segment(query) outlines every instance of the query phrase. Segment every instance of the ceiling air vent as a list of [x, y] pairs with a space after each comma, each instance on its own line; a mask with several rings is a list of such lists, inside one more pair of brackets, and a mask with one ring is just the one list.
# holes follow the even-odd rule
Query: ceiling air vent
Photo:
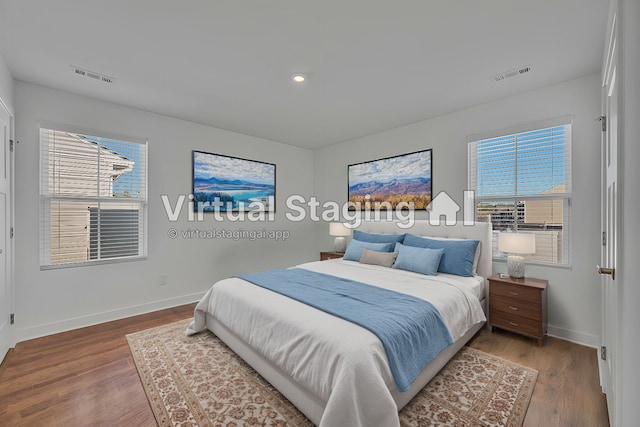
[[110, 77], [91, 71], [77, 67], [71, 66], [75, 74], [89, 78], [107, 83], [114, 83], [114, 78]]
[[531, 71], [532, 67], [531, 65], [527, 65], [529, 66], [520, 67], [520, 68], [504, 72], [493, 76], [493, 78], [496, 82], [510, 78], [516, 76], [521, 75], [530, 71]]

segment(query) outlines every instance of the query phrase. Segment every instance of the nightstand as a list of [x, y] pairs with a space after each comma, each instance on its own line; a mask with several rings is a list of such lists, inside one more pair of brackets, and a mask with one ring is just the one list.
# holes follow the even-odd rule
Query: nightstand
[[340, 252], [330, 251], [326, 252], [322, 251], [324, 252], [320, 252], [320, 260], [323, 261], [332, 259], [341, 258], [344, 256], [344, 252]]
[[528, 278], [520, 278], [502, 277], [498, 275], [494, 275], [489, 278], [489, 322], [492, 332], [495, 327], [537, 339], [538, 345], [541, 346], [547, 329], [547, 280]]

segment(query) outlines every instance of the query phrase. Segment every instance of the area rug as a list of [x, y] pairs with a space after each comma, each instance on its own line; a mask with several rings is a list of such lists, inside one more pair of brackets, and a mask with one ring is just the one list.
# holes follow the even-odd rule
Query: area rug
[[[185, 332], [189, 319], [127, 335], [127, 339], [146, 393], [159, 426], [308, 426], [314, 425], [282, 395], [214, 335], [207, 331], [187, 338]], [[465, 346], [399, 414], [402, 427], [446, 426], [522, 426], [537, 377], [537, 371]]]

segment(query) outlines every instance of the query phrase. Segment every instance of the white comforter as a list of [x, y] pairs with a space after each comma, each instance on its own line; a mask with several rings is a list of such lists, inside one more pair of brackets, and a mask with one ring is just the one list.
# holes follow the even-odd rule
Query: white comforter
[[[398, 408], [391, 394], [396, 388], [382, 343], [375, 335], [366, 329], [240, 279], [230, 278], [216, 283], [197, 305], [193, 321], [186, 332], [190, 334], [205, 330], [207, 316], [212, 316], [311, 392], [327, 403], [319, 426], [382, 426], [386, 427], [399, 426]], [[427, 276], [406, 271], [339, 260], [306, 263], [297, 267], [351, 279], [408, 294], [430, 301], [440, 312], [446, 325], [455, 341], [474, 325], [486, 320], [477, 296], [468, 279], [449, 275]]]

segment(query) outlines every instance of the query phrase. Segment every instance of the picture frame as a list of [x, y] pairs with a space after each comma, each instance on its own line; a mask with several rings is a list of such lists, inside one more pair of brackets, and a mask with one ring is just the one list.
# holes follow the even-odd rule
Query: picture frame
[[205, 212], [245, 212], [252, 211], [275, 212], [276, 178], [276, 164], [195, 150], [192, 150], [192, 190], [195, 211], [201, 209]]
[[348, 165], [348, 199], [350, 206], [350, 210], [368, 210], [379, 209], [384, 210], [401, 208], [405, 209], [426, 210], [432, 199], [432, 148], [374, 160]]

